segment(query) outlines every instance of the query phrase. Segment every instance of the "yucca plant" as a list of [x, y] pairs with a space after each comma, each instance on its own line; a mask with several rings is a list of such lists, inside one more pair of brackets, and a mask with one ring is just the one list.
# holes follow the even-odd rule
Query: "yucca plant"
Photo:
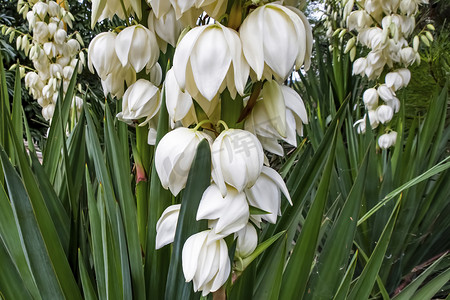
[[[448, 209], [448, 161], [441, 162], [445, 157], [445, 142], [449, 132], [444, 126], [447, 89], [435, 95], [426, 120], [416, 120], [417, 127], [404, 132], [394, 151], [376, 149], [373, 134], [357, 135], [353, 128], [352, 107], [359, 95], [344, 61], [334, 60], [332, 66], [343, 71], [335, 75], [348, 87], [339, 93], [332, 84], [337, 78], [319, 61], [319, 81], [312, 76], [303, 80], [302, 94], [310, 105], [311, 121], [307, 128], [309, 138], [285, 160], [280, 170], [287, 183], [294, 205], [283, 204], [281, 217], [275, 225], [265, 224], [260, 234], [261, 243], [251, 256], [235, 263], [235, 274], [221, 293], [232, 299], [308, 299], [363, 299], [368, 298], [427, 299], [439, 292], [449, 279], [450, 274], [445, 255], [448, 245], [446, 231], [433, 228], [448, 228], [445, 216]], [[43, 164], [39, 163], [33, 146], [27, 154], [22, 141], [23, 132], [31, 142], [26, 120], [22, 116], [19, 96], [12, 99], [12, 111], [2, 82], [2, 150], [1, 231], [2, 267], [0, 289], [5, 299], [24, 298], [82, 298], [93, 299], [116, 298], [184, 299], [200, 297], [184, 279], [181, 269], [181, 247], [189, 236], [207, 225], [202, 221], [195, 221], [197, 206], [203, 192], [209, 184], [209, 149], [201, 142], [183, 196], [180, 223], [173, 246], [154, 251], [155, 232], [151, 230], [164, 206], [181, 201], [162, 188], [154, 169], [147, 181], [138, 181], [131, 171], [129, 145], [134, 143], [126, 125], [113, 119], [110, 104], [104, 103], [104, 119], [97, 117], [87, 104], [72, 133], [66, 138], [65, 131], [69, 117], [71, 91], [75, 81], [74, 76], [66, 100], [60, 99], [43, 153]], [[159, 140], [164, 133], [167, 115], [161, 114], [158, 129]], [[147, 193], [149, 202], [144, 205], [136, 201], [138, 191]], [[15, 90], [20, 91], [20, 81], [17, 73]], [[145, 217], [141, 207], [148, 209]]]
[[[40, 161], [22, 110], [20, 67], [16, 71], [14, 93], [8, 93], [2, 61], [0, 56], [0, 151], [1, 181], [0, 196], [0, 295], [6, 299], [383, 299], [428, 299], [446, 294], [450, 277], [448, 257], [449, 164], [447, 150], [450, 131], [445, 124], [448, 87], [433, 90], [427, 115], [406, 123], [404, 97], [397, 121], [398, 138], [394, 149], [380, 149], [376, 131], [357, 134], [353, 124], [366, 112], [359, 104], [366, 82], [352, 76], [350, 59], [341, 44], [326, 52], [318, 40], [312, 71], [298, 74], [302, 80], [286, 80], [294, 67], [311, 66], [312, 30], [302, 11], [266, 1], [196, 1], [188, 7], [198, 25], [184, 30], [175, 21], [188, 9], [179, 1], [121, 1], [121, 5], [102, 0], [93, 2], [91, 25], [106, 14], [122, 16], [125, 25], [96, 36], [89, 47], [89, 65], [99, 74], [105, 94], [104, 99], [84, 95], [82, 110], [77, 115], [74, 98], [78, 67], [84, 53], [61, 27], [50, 34], [54, 21], [72, 23], [68, 7], [54, 1], [38, 2], [34, 7], [22, 1], [19, 9], [29, 20], [34, 36], [21, 36], [17, 47], [29, 52], [46, 82], [40, 82], [40, 75], [31, 73], [24, 82], [42, 103], [45, 118], [52, 119]], [[65, 61], [54, 53], [72, 44]], [[172, 30], [158, 30], [166, 13]], [[280, 153], [279, 139], [289, 154], [279, 158], [267, 152]], [[262, 123], [272, 126], [268, 139]], [[45, 56], [35, 55], [41, 47], [46, 48]], [[50, 72], [44, 62], [48, 57], [52, 63]], [[31, 38], [33, 51], [26, 46]], [[11, 39], [16, 31], [8, 28]], [[412, 47], [405, 57], [411, 58]], [[266, 210], [263, 200], [270, 204]]]

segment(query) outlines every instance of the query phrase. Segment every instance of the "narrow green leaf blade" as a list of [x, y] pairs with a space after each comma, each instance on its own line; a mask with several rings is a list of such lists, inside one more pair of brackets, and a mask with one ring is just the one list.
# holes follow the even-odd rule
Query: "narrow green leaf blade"
[[350, 299], [367, 299], [369, 296], [377, 279], [377, 276], [384, 258], [387, 248], [389, 244], [391, 235], [396, 221], [399, 210], [400, 205], [400, 197], [385, 227], [369, 260], [363, 270], [358, 280], [352, 290], [349, 296]]
[[328, 237], [317, 261], [314, 271], [312, 272], [306, 295], [306, 299], [331, 299], [336, 292], [343, 277], [352, 248], [355, 231], [363, 194], [369, 157], [374, 152], [370, 152], [371, 146], [368, 148], [364, 160], [358, 172], [358, 175], [339, 216], [335, 222], [333, 227], [328, 234]]
[[421, 285], [426, 278], [432, 273], [435, 268], [442, 260], [447, 254], [444, 254], [416, 278], [398, 294], [394, 297], [393, 296], [392, 300], [411, 300], [414, 294]]
[[[122, 223], [125, 230], [126, 243], [124, 245], [126, 246], [121, 253], [127, 251], [129, 255], [131, 274], [131, 279], [133, 287], [133, 295], [135, 299], [145, 299], [145, 285], [143, 264], [141, 252], [141, 247], [138, 234], [136, 205], [128, 176], [123, 175], [131, 173], [127, 157], [123, 154], [116, 131], [113, 125], [113, 120], [108, 105], [106, 105], [105, 115], [106, 114], [105, 132], [107, 157], [109, 158], [109, 165], [111, 169], [112, 180], [117, 193], [116, 193], [121, 215], [117, 214], [118, 219], [124, 219]], [[121, 233], [119, 227], [117, 232]], [[123, 262], [128, 262], [128, 259]], [[125, 272], [126, 268], [122, 271]]]
[[22, 113], [22, 109], [21, 86], [21, 81], [19, 67], [17, 67], [16, 70], [14, 86], [13, 104], [12, 109], [12, 116], [11, 116], [13, 127], [16, 133], [17, 137], [22, 138], [23, 138], [23, 132]]
[[356, 265], [358, 255], [358, 251], [356, 251], [352, 258], [351, 262], [350, 262], [348, 267], [335, 295], [334, 296], [333, 300], [346, 300], [348, 291], [349, 291], [352, 280]]
[[25, 300], [33, 298], [26, 288], [24, 283], [17, 270], [4, 245], [2, 240], [0, 238], [0, 264], [2, 267], [0, 274], [0, 294], [2, 298], [7, 299], [23, 299]]
[[64, 298], [64, 293], [60, 285], [47, 247], [44, 240], [45, 236], [40, 230], [35, 213], [35, 209], [32, 205], [26, 190], [19, 176], [10, 163], [3, 149], [0, 149], [1, 162], [5, 173], [5, 178], [12, 205], [16, 221], [20, 229], [19, 230], [29, 258], [31, 269], [36, 280], [36, 283], [41, 293], [43, 298], [52, 298], [56, 297], [60, 298]]
[[328, 195], [330, 181], [334, 162], [337, 137], [337, 126], [336, 128], [333, 139], [326, 163], [324, 171], [314, 200], [309, 211], [299, 237], [294, 248], [283, 276], [283, 282], [280, 295], [280, 299], [301, 299], [304, 293], [309, 275], [310, 270], [313, 262], [324, 210]]
[[98, 299], [94, 288], [92, 283], [85, 265], [84, 259], [79, 249], [78, 252], [78, 259], [80, 272], [80, 276], [83, 289], [84, 299], [89, 300], [96, 300]]
[[432, 299], [435, 294], [446, 284], [449, 282], [450, 278], [450, 268], [448, 268], [432, 280], [419, 290], [411, 299], [412, 300]]
[[[26, 253], [21, 242], [17, 226], [15, 221], [11, 204], [2, 186], [0, 184], [0, 243], [4, 244], [5, 249], [8, 253], [6, 255], [10, 256], [15, 268], [17, 268], [24, 286], [29, 292], [34, 299], [40, 299], [40, 295], [34, 279], [27, 262]], [[6, 264], [9, 262], [5, 262], [4, 269], [7, 270]], [[6, 279], [9, 280], [9, 275], [6, 274]], [[10, 278], [15, 278], [13, 274]], [[8, 273], [6, 270], [5, 273]]]
[[283, 270], [285, 265], [285, 261], [286, 249], [287, 237], [285, 233], [283, 238], [279, 239], [276, 244], [272, 245], [268, 250], [268, 259], [261, 269], [257, 271], [260, 272], [257, 288], [255, 288], [254, 293], [253, 299], [275, 300], [279, 299], [280, 289], [283, 283]]

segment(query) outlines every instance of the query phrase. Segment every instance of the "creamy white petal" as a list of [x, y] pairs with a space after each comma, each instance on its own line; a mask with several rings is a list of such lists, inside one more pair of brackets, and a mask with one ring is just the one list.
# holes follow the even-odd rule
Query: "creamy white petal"
[[260, 29], [264, 27], [264, 9], [261, 7], [256, 9], [248, 16], [244, 20], [239, 30], [241, 41], [246, 41], [243, 44], [243, 49], [244, 55], [247, 61], [250, 66], [255, 72], [258, 80], [262, 78], [264, 68], [264, 64], [263, 41], [264, 31]]
[[178, 160], [195, 137], [195, 136], [190, 129], [181, 127], [174, 130], [165, 135], [161, 140], [158, 145], [155, 152], [155, 166], [162, 185], [165, 189], [169, 188], [170, 182], [170, 176]]
[[165, 83], [166, 103], [167, 109], [170, 117], [174, 123], [182, 119], [186, 116], [193, 105], [192, 99], [190, 95], [186, 92], [183, 93], [179, 87], [172, 69], [170, 69], [166, 75]]
[[293, 205], [288, 191], [286, 185], [281, 176], [278, 172], [271, 168], [263, 166], [262, 170], [261, 172], [269, 177], [278, 187], [285, 196], [288, 201], [291, 205]]
[[284, 151], [282, 146], [278, 143], [278, 140], [274, 138], [270, 138], [259, 136], [258, 137], [258, 138], [261, 143], [261, 144], [265, 150], [270, 152], [274, 154], [279, 156], [283, 156], [284, 155]]
[[212, 145], [211, 151], [212, 165], [213, 167], [212, 172], [212, 176], [214, 181], [218, 186], [223, 196], [227, 195], [226, 194], [226, 187], [222, 171], [221, 158], [222, 145], [222, 141], [224, 137], [224, 134], [220, 134], [216, 139]]
[[296, 115], [300, 117], [300, 118], [304, 124], [308, 124], [308, 117], [306, 109], [302, 99], [298, 93], [294, 90], [288, 86], [282, 85], [281, 87], [283, 94], [286, 107], [293, 111]]
[[215, 277], [214, 281], [210, 289], [211, 293], [217, 291], [220, 287], [224, 285], [228, 278], [230, 274], [231, 268], [230, 262], [228, 254], [228, 249], [226, 243], [222, 238], [221, 240], [219, 240], [220, 245], [219, 248], [220, 253], [219, 270]]
[[[314, 40], [312, 32], [312, 28], [303, 12], [295, 8], [291, 7], [289, 8], [292, 10], [299, 16], [303, 23], [306, 35], [306, 41], [304, 59], [304, 67], [305, 71], [308, 71], [310, 67], [311, 63], [311, 57], [313, 46], [313, 42]], [[297, 57], [296, 66], [296, 68], [300, 68], [301, 64]], [[299, 56], [301, 54], [300, 50], [299, 52]]]
[[166, 208], [162, 214], [156, 225], [156, 233], [157, 231], [156, 240], [156, 244], [155, 249], [159, 249], [166, 245], [171, 243], [174, 241], [179, 213], [181, 205], [177, 204], [178, 205], [172, 205]]
[[224, 80], [231, 62], [231, 58], [226, 40], [224, 38], [222, 30], [219, 26], [208, 26], [199, 37], [193, 50], [191, 55], [190, 60], [195, 82], [200, 93], [207, 99], [212, 100], [219, 90], [219, 88]]
[[198, 207], [196, 218], [196, 220], [207, 219], [218, 219], [224, 212], [229, 204], [224, 198], [221, 193], [220, 190], [216, 184], [211, 184], [204, 192], [201, 200]]
[[223, 200], [227, 205], [226, 209], [223, 209], [216, 225], [213, 229], [215, 233], [219, 234], [228, 235], [235, 232], [239, 231], [241, 229], [247, 224], [249, 216], [249, 209], [244, 192], [239, 193], [233, 189], [228, 189], [227, 195]]
[[135, 28], [134, 27], [136, 26], [130, 26], [132, 27], [128, 27], [123, 30], [117, 35], [115, 45], [115, 49], [117, 56], [124, 67], [128, 64], [129, 54], [130, 50], [133, 40], [133, 33]]
[[250, 69], [248, 64], [243, 55], [241, 43], [239, 36], [235, 31], [231, 29], [225, 28], [221, 26], [223, 29], [223, 33], [229, 47], [229, 49], [232, 59], [234, 84], [228, 84], [228, 88], [230, 89], [230, 86], [235, 87], [237, 91], [240, 95], [244, 95], [244, 90], [249, 74]]
[[194, 28], [187, 33], [179, 43], [175, 50], [173, 62], [173, 68], [175, 75], [176, 79], [181, 90], [184, 91], [186, 84], [186, 72], [187, 66], [192, 50], [196, 44], [197, 40], [200, 35], [204, 30], [207, 26], [201, 26]]
[[189, 237], [186, 241], [183, 247], [182, 254], [182, 266], [184, 275], [187, 282], [191, 281], [194, 277], [197, 270], [199, 254], [204, 246], [206, 238], [208, 234], [208, 231], [203, 231]]
[[171, 5], [170, 1], [166, 0], [149, 0], [153, 11], [154, 11], [155, 16], [159, 19], [160, 18], [167, 13], [168, 13], [171, 7]]
[[[286, 121], [287, 127], [286, 132], [286, 136], [284, 139], [284, 141], [295, 147], [297, 147], [297, 136], [296, 131], [297, 127], [296, 124], [297, 122], [291, 110], [287, 109], [286, 112]], [[298, 120], [300, 123], [301, 125], [301, 120]]]
[[273, 126], [282, 137], [286, 137], [286, 107], [282, 91], [279, 84], [275, 80], [265, 82], [262, 90], [262, 94], [263, 98], [262, 103], [264, 106], [270, 121]]
[[133, 39], [129, 55], [129, 61], [137, 73], [139, 72], [148, 64], [152, 66], [155, 64], [159, 56], [159, 49], [156, 38], [155, 34], [146, 28], [138, 25], [134, 31]]
[[255, 228], [251, 223], [246, 223], [248, 224], [234, 235], [237, 240], [236, 245], [236, 255], [239, 257], [244, 258], [250, 255], [256, 249], [258, 242], [258, 237], [257, 232]]
[[[286, 78], [293, 70], [297, 54], [301, 51], [299, 48], [304, 50], [305, 45], [300, 43], [297, 36], [299, 29], [295, 28], [298, 26], [303, 26], [303, 24], [297, 15], [284, 7], [277, 5], [267, 5], [264, 11], [264, 36], [263, 45], [265, 62], [272, 70], [282, 78]], [[279, 30], [281, 25], [284, 30]]]

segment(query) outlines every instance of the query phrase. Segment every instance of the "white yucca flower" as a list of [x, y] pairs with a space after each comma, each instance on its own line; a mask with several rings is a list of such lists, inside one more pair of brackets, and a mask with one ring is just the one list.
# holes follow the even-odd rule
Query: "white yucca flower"
[[306, 63], [309, 58], [310, 48], [312, 44], [309, 24], [297, 13], [285, 7], [278, 4], [268, 4], [259, 7], [249, 14], [240, 27], [239, 31], [243, 46], [244, 55], [253, 71], [255, 72], [257, 81], [262, 78], [271, 79], [272, 75], [280, 79], [285, 79], [293, 71], [294, 67], [298, 69], [305, 63], [306, 70], [310, 64]]
[[187, 90], [194, 99], [203, 98], [210, 101], [227, 87], [234, 99], [237, 91], [240, 95], [243, 95], [249, 72], [249, 67], [243, 56], [241, 42], [236, 31], [217, 23], [194, 28], [185, 35], [178, 45], [175, 51], [173, 68], [177, 82], [182, 91]]

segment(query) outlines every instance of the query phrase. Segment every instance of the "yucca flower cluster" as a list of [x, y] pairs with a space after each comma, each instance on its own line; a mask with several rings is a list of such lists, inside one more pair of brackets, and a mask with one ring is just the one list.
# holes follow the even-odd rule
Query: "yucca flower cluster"
[[[367, 111], [366, 115], [355, 123], [358, 132], [363, 133], [366, 129], [366, 120], [368, 116], [372, 130], [381, 124], [385, 124], [385, 133], [380, 136], [378, 142], [380, 147], [386, 149], [394, 145], [396, 141], [397, 134], [389, 128], [389, 123], [400, 108], [400, 102], [396, 95], [397, 91], [407, 86], [411, 77], [408, 67], [415, 63], [420, 64], [419, 46], [421, 42], [429, 46], [429, 42], [434, 40], [430, 31], [424, 30], [418, 35], [412, 36], [416, 26], [415, 18], [421, 4], [428, 4], [428, 0], [393, 0], [385, 1], [363, 0], [344, 0], [337, 3], [335, 10], [331, 15], [342, 19], [342, 27], [333, 31], [331, 26], [332, 22], [328, 19], [329, 30], [327, 34], [342, 37], [349, 32], [352, 36], [348, 41], [345, 48], [345, 52], [349, 52], [353, 61], [356, 55], [356, 44], [358, 43], [369, 50], [366, 56], [356, 59], [353, 64], [353, 74], [367, 77], [371, 81], [375, 81], [375, 86], [366, 90], [363, 94], [363, 102]], [[426, 29], [433, 30], [431, 23]]]
[[[296, 68], [309, 68], [312, 45], [311, 27], [302, 12], [293, 7], [284, 6], [282, 2], [270, 3], [263, 1], [236, 1], [232, 4], [224, 0], [161, 1], [151, 0], [149, 4], [151, 8], [146, 25], [138, 24], [100, 34], [94, 38], [89, 47], [88, 59], [91, 72], [95, 68], [101, 79], [105, 93], [123, 99], [122, 111], [116, 117], [131, 124], [137, 122], [149, 129], [149, 143], [155, 143], [155, 120], [161, 107], [161, 98], [164, 93], [171, 130], [158, 143], [155, 154], [155, 166], [162, 185], [176, 197], [185, 187], [198, 144], [205, 139], [210, 144], [212, 169], [210, 186], [204, 191], [196, 216], [197, 220], [208, 220], [208, 230], [197, 233], [188, 238], [183, 247], [182, 264], [186, 281], [193, 281], [194, 291], [202, 291], [203, 295], [216, 291], [226, 283], [233, 269], [225, 239], [230, 236], [236, 239], [235, 260], [250, 256], [258, 245], [258, 231], [262, 222], [275, 223], [280, 212], [282, 193], [291, 202], [286, 186], [280, 174], [269, 166], [264, 150], [277, 155], [284, 155], [279, 140], [297, 146], [297, 134], [301, 135], [308, 120], [306, 109], [298, 93], [283, 83]], [[157, 223], [156, 249], [173, 242], [181, 206], [177, 204], [167, 207]], [[132, 0], [124, 2], [125, 11], [117, 6], [113, 0], [94, 2], [93, 15], [95, 20], [118, 15], [131, 14], [140, 19]], [[230, 126], [221, 120], [223, 97], [230, 97], [235, 101], [242, 101], [244, 108], [236, 118], [239, 122]], [[166, 52], [168, 45], [175, 47], [172, 67], [164, 76], [157, 62], [160, 52]], [[206, 14], [213, 19], [206, 23]]]
[[[18, 10], [28, 22], [30, 31], [32, 35], [22, 33], [12, 28], [9, 33], [16, 36], [16, 45], [18, 50], [23, 50], [33, 63], [34, 70], [25, 73], [25, 84], [33, 98], [37, 100], [42, 109], [42, 115], [47, 121], [52, 119], [58, 97], [60, 84], [62, 85], [64, 94], [66, 92], [71, 78], [74, 72], [81, 72], [84, 64], [84, 54], [81, 48], [83, 42], [79, 33], [67, 34], [67, 26], [72, 28], [72, 23], [74, 19], [71, 13], [67, 10], [65, 5], [49, 0], [35, 1], [19, 1], [18, 6]], [[74, 105], [79, 113], [83, 102], [80, 97], [76, 96], [73, 99]]]

